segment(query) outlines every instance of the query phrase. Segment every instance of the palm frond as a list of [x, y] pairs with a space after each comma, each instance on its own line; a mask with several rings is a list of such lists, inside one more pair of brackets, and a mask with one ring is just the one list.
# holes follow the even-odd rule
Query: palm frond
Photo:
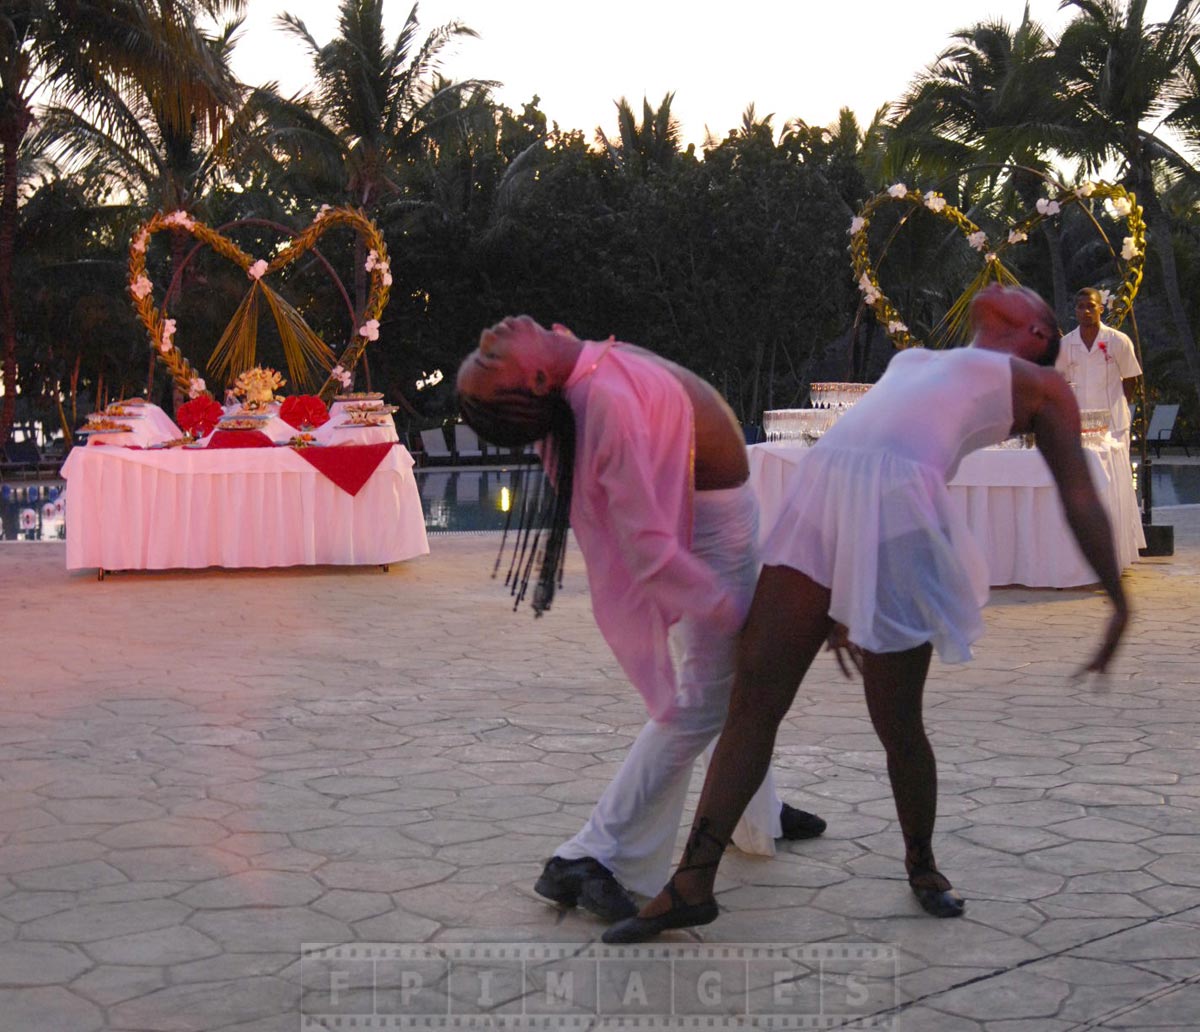
[[262, 293], [272, 314], [279, 333], [290, 380], [294, 386], [315, 388], [325, 377], [318, 379], [314, 373], [314, 368], [327, 372], [334, 364], [334, 353], [328, 346], [307, 324], [299, 312], [281, 296], [267, 285], [260, 282]]
[[257, 299], [260, 288], [264, 286], [261, 280], [255, 280], [238, 307], [210, 356], [207, 365], [208, 372], [216, 381], [227, 384], [232, 382], [238, 374], [256, 365], [258, 309]]
[[322, 49], [311, 34], [303, 20], [291, 13], [283, 13], [276, 17], [275, 22], [278, 27], [303, 42], [313, 56], [319, 56]]
[[966, 340], [969, 332], [969, 320], [971, 303], [977, 293], [992, 282], [1013, 287], [1019, 285], [1019, 280], [1001, 261], [987, 261], [960, 296], [932, 329], [929, 342], [931, 347], [944, 348]]

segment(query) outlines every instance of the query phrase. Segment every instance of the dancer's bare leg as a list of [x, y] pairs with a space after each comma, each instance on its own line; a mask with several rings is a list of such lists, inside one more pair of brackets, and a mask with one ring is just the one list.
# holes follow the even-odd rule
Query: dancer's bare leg
[[[763, 569], [739, 646], [737, 671], [733, 685], [728, 716], [708, 770], [687, 848], [673, 879], [677, 893], [689, 903], [711, 899], [718, 860], [741, 815], [764, 778], [772, 756], [777, 729], [791, 705], [803, 677], [826, 640], [831, 624], [828, 614], [829, 591], [793, 568], [769, 565]], [[672, 896], [664, 889], [639, 912], [642, 917], [656, 916], [672, 906]]]
[[962, 911], [962, 900], [951, 892], [950, 882], [938, 871], [931, 846], [937, 807], [937, 774], [935, 757], [923, 724], [923, 692], [933, 649], [927, 644], [905, 652], [884, 654], [863, 653], [864, 692], [870, 717], [886, 753], [888, 771], [906, 849], [905, 861], [910, 883], [924, 909], [938, 916], [958, 916]]

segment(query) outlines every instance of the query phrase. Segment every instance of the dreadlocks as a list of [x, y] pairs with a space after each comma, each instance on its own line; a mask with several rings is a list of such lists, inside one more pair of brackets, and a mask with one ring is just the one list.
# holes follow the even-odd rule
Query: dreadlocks
[[[531, 604], [536, 618], [550, 608], [556, 589], [561, 587], [574, 477], [576, 434], [574, 413], [559, 391], [541, 395], [515, 390], [487, 402], [466, 394], [460, 396], [461, 417], [485, 440], [503, 447], [519, 447], [541, 439], [544, 474], [535, 492], [527, 491], [531, 481], [530, 467], [523, 466], [517, 491], [520, 513], [505, 583], [514, 598], [514, 611], [525, 597], [534, 565], [540, 556], [540, 564]], [[496, 577], [503, 558], [512, 519], [512, 508], [507, 515], [500, 548], [493, 571]]]

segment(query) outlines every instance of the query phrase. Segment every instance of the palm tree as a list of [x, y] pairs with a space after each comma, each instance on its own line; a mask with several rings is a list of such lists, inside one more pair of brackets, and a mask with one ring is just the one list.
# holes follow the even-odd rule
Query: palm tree
[[680, 152], [681, 128], [671, 111], [674, 93], [668, 92], [656, 110], [644, 97], [642, 122], [639, 126], [630, 104], [624, 96], [617, 101], [619, 139], [611, 142], [600, 128], [595, 129], [597, 138], [617, 166], [630, 173], [644, 176], [651, 168], [666, 169]]
[[2, 376], [5, 392], [0, 417], [0, 445], [7, 442], [15, 410], [17, 341], [12, 276], [19, 184], [18, 155], [34, 122], [34, 91], [47, 86], [64, 106], [96, 107], [101, 111], [111, 88], [125, 84], [132, 76], [156, 76], [163, 85], [165, 122], [175, 124], [199, 117], [218, 127], [231, 80], [222, 76], [195, 22], [196, 15], [240, 10], [245, 0], [8, 0], [0, 14], [0, 148], [3, 154], [3, 196], [0, 202], [0, 332], [3, 336]]
[[437, 106], [447, 95], [468, 94], [495, 84], [474, 79], [450, 83], [435, 77], [440, 55], [449, 43], [461, 37], [476, 37], [478, 33], [456, 20], [431, 30], [422, 43], [418, 41], [418, 5], [414, 4], [396, 40], [389, 44], [384, 36], [383, 19], [384, 0], [341, 0], [338, 35], [324, 46], [317, 43], [301, 19], [289, 14], [279, 16], [278, 23], [305, 43], [313, 58], [316, 76], [315, 104], [332, 136], [325, 142], [337, 149], [343, 166], [343, 188], [352, 204], [369, 209], [383, 200], [404, 194], [401, 173], [407, 163], [420, 157], [430, 129], [437, 124]]
[[1081, 131], [1071, 152], [1083, 160], [1088, 171], [1096, 171], [1109, 162], [1119, 162], [1122, 178], [1132, 187], [1142, 205], [1149, 238], [1159, 260], [1164, 290], [1178, 339], [1198, 396], [1200, 392], [1200, 357], [1180, 289], [1170, 219], [1160, 201], [1160, 182], [1200, 181], [1200, 172], [1150, 125], [1177, 117], [1186, 103], [1197, 51], [1200, 46], [1200, 0], [1178, 0], [1165, 22], [1146, 24], [1144, 0], [1130, 0], [1123, 6], [1116, 0], [1063, 0], [1080, 11], [1063, 32], [1057, 56], [1065, 93], [1075, 105], [1074, 117]]
[[[1030, 19], [1028, 5], [1015, 32], [1002, 20], [981, 22], [952, 34], [954, 41], [914, 83], [897, 106], [889, 147], [889, 166], [913, 165], [938, 179], [967, 180], [966, 196], [973, 196], [972, 180], [1003, 186], [1017, 194], [1021, 208], [1029, 212], [1046, 189], [1050, 149], [1068, 139], [1067, 112], [1057, 88], [1054, 43], [1038, 23]], [[1061, 319], [1066, 317], [1069, 304], [1060, 238], [1052, 224], [1042, 226], [1049, 251], [1055, 307]]]
[[194, 110], [176, 115], [174, 89], [151, 69], [135, 68], [121, 82], [101, 83], [92, 88], [89, 103], [83, 106], [68, 94], [44, 109], [33, 142], [70, 170], [92, 202], [123, 196], [135, 209], [192, 210], [218, 181], [237, 148], [246, 148], [250, 130], [260, 125], [272, 94], [264, 90], [242, 91], [234, 86], [228, 63], [238, 22], [227, 25], [221, 35], [205, 40], [214, 71], [227, 87], [220, 100], [219, 119], [209, 121], [204, 112]]
[[798, 118], [787, 123], [780, 137], [779, 147], [808, 168], [818, 171], [833, 187], [844, 203], [847, 221], [861, 205], [882, 182], [886, 143], [885, 120], [890, 106], [886, 105], [877, 110], [870, 124], [864, 130], [851, 108], [840, 108], [837, 121], [828, 127], [814, 127]]
[[[276, 22], [304, 43], [312, 56], [316, 78], [315, 95], [298, 98], [313, 103], [325, 132], [304, 132], [308, 142], [308, 163], [339, 168], [338, 177], [325, 183], [352, 204], [370, 211], [384, 203], [408, 200], [408, 177], [432, 145], [441, 119], [457, 117], [458, 106], [444, 102], [459, 95], [467, 96], [495, 85], [482, 79], [448, 83], [437, 76], [440, 55], [451, 42], [463, 37], [477, 37], [477, 33], [459, 21], [446, 22], [419, 41], [418, 5], [414, 3], [398, 36], [389, 45], [383, 30], [384, 0], [341, 0], [338, 35], [326, 45], [319, 45], [301, 19], [289, 14], [281, 15]], [[355, 243], [355, 309], [361, 313], [367, 300], [361, 241]]]

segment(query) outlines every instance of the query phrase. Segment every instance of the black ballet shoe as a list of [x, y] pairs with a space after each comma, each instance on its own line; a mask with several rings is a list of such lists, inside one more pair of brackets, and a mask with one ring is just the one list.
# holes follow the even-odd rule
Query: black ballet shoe
[[827, 827], [826, 821], [818, 816], [783, 803], [781, 807], [781, 838], [791, 841], [803, 840], [817, 837], [824, 833]]
[[[726, 844], [707, 831], [707, 818], [701, 818], [691, 834], [679, 867], [665, 886], [671, 900], [671, 907], [663, 913], [650, 917], [635, 916], [627, 918], [609, 927], [602, 935], [602, 941], [607, 944], [643, 943], [665, 931], [705, 925], [714, 922], [719, 914], [719, 908], [714, 898], [695, 903], [687, 903], [674, 885], [675, 877], [686, 871], [710, 869], [718, 866]], [[717, 858], [709, 862], [697, 864], [687, 862], [700, 846], [703, 838], [718, 846]]]
[[607, 944], [639, 943], [655, 937], [664, 931], [705, 925], [714, 922], [719, 914], [718, 904], [713, 898], [691, 905], [682, 899], [671, 880], [666, 887], [673, 903], [667, 911], [652, 917], [632, 916], [609, 927], [602, 935], [602, 941]]
[[922, 908], [934, 917], [943, 918], [961, 917], [965, 910], [965, 900], [951, 887], [949, 881], [939, 872], [926, 870], [910, 874], [909, 879], [910, 888]]
[[593, 858], [565, 859], [554, 855], [546, 864], [534, 887], [534, 891], [544, 898], [565, 907], [580, 906], [609, 923], [637, 914], [637, 907], [632, 898], [618, 882], [611, 870]]

